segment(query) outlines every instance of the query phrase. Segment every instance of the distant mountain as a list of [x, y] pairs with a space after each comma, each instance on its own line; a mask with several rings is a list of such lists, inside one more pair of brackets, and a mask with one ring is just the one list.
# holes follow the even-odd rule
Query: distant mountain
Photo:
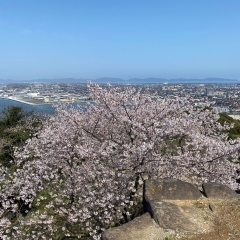
[[3, 84], [17, 83], [20, 82], [18, 80], [6, 79], [0, 79], [0, 83]]
[[103, 77], [104, 78], [100, 78], [92, 80], [91, 81], [95, 83], [103, 83], [107, 84], [108, 83], [121, 84], [126, 83], [127, 80], [122, 80], [124, 79], [117, 78]]
[[47, 79], [25, 80], [19, 80], [5, 79], [7, 80], [0, 79], [0, 83], [2, 84], [21, 83], [86, 83], [90, 81], [94, 83], [103, 84], [108, 84], [106, 83], [115, 84], [161, 84], [165, 83], [172, 84], [204, 84], [225, 83], [223, 84], [232, 83], [240, 83], [240, 81], [236, 79], [213, 78], [195, 79], [191, 79], [179, 78], [175, 79], [153, 78], [155, 77], [147, 78], [134, 78], [126, 80], [120, 79], [121, 78], [102, 77], [104, 78], [91, 79], [87, 79], [77, 78], [79, 79], [71, 78]]
[[240, 83], [240, 81], [235, 79], [214, 78], [196, 79], [187, 79], [183, 78], [171, 79], [155, 78], [151, 78], [141, 79], [136, 78], [128, 80], [128, 82], [133, 83], [163, 83], [176, 84], [187, 83], [191, 84], [191, 83], [195, 84], [199, 83], [206, 83], [204, 84], [211, 83]]
[[44, 79], [30, 80], [27, 82], [31, 82], [46, 83], [86, 83], [90, 80], [87, 79], [83, 79], [79, 78], [80, 79], [70, 78], [60, 78], [58, 79]]

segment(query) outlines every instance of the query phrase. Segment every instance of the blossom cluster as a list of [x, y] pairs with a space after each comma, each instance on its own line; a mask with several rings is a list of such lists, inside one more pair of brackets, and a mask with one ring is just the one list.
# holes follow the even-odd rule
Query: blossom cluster
[[[93, 239], [100, 239], [102, 232], [107, 228], [121, 224], [132, 218], [140, 197], [143, 176], [181, 179], [196, 184], [209, 181], [219, 181], [233, 189], [237, 189], [238, 152], [240, 144], [236, 141], [229, 140], [225, 131], [229, 126], [221, 126], [217, 121], [220, 115], [212, 109], [207, 107], [195, 107], [189, 100], [180, 98], [168, 99], [160, 99], [155, 96], [150, 96], [130, 87], [123, 90], [116, 87], [102, 88], [97, 85], [89, 84], [89, 88], [95, 104], [89, 104], [88, 109], [61, 107], [57, 107], [57, 114], [53, 115], [43, 123], [42, 129], [26, 142], [26, 146], [15, 149], [15, 171], [9, 173], [2, 169], [0, 198], [1, 206], [0, 237], [4, 239], [21, 239], [27, 226], [33, 226], [28, 239], [34, 239], [34, 235], [43, 240], [44, 236], [53, 237], [59, 231], [66, 236], [73, 236], [70, 225], [78, 225], [81, 233], [75, 233], [74, 237], [81, 238], [84, 234], [89, 236]], [[61, 217], [61, 229], [56, 229], [56, 223], [55, 214]], [[4, 211], [14, 213], [14, 221], [4, 216]]]

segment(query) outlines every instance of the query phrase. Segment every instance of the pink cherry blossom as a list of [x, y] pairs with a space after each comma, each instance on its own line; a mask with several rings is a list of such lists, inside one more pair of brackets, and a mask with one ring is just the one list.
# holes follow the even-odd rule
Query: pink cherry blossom
[[[103, 88], [97, 85], [88, 84], [94, 103], [89, 105], [88, 110], [63, 106], [57, 107], [57, 113], [45, 121], [42, 128], [35, 137], [28, 139], [24, 147], [15, 150], [15, 161], [17, 169], [12, 175], [2, 174], [8, 170], [1, 169], [1, 211], [20, 211], [13, 206], [16, 201], [20, 201], [31, 209], [32, 204], [47, 200], [39, 198], [36, 202], [37, 195], [47, 188], [49, 196], [45, 209], [55, 209], [56, 213], [67, 218], [68, 223], [78, 223], [80, 228], [90, 233], [93, 239], [100, 239], [102, 231], [110, 227], [120, 224], [134, 217], [134, 209], [139, 200], [141, 194], [140, 190], [145, 176], [153, 178], [172, 178], [181, 179], [198, 185], [203, 182], [214, 181], [219, 181], [234, 189], [238, 188], [236, 169], [239, 169], [238, 156], [239, 142], [230, 140], [225, 132], [230, 126], [221, 126], [217, 121], [219, 117], [218, 113], [204, 105], [196, 108], [189, 100], [180, 98], [168, 99], [161, 99], [154, 95], [150, 96], [131, 87], [123, 89], [115, 87]], [[19, 229], [12, 229], [9, 220], [2, 217], [0, 224], [0, 236], [4, 239], [6, 235], [20, 239], [23, 234], [20, 227], [30, 224], [36, 225], [41, 224], [47, 227], [49, 236], [54, 236], [56, 231], [53, 219], [45, 219], [47, 215], [36, 212], [30, 222], [19, 218]], [[70, 234], [65, 226], [61, 226], [62, 231], [66, 231], [66, 237]]]

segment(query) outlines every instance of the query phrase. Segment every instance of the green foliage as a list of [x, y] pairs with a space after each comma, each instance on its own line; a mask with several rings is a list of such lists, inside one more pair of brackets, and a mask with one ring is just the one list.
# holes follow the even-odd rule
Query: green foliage
[[174, 239], [172, 236], [168, 236], [164, 239], [167, 240], [174, 240]]
[[46, 189], [45, 188], [42, 192], [38, 193], [38, 194], [35, 198], [32, 205], [32, 210], [35, 211], [40, 211], [38, 212], [43, 213], [45, 210], [45, 206], [51, 201], [51, 197], [49, 191]]
[[[28, 239], [50, 239], [54, 240], [73, 239], [91, 240], [88, 232], [83, 227], [81, 222], [70, 222], [67, 215], [64, 211], [60, 211], [63, 205], [69, 205], [69, 199], [62, 197], [58, 195], [52, 190], [44, 189], [36, 195], [32, 205], [31, 209], [27, 209], [24, 205], [18, 204], [18, 212], [14, 213], [10, 211], [6, 211], [4, 217], [8, 218], [11, 222], [10, 232], [14, 232], [16, 228], [22, 231], [22, 235], [17, 238], [21, 240]], [[58, 207], [55, 206], [54, 208], [48, 205], [52, 202], [50, 201], [54, 201], [58, 202]], [[49, 228], [48, 221], [52, 222], [54, 227], [53, 229]], [[24, 215], [24, 211], [28, 211]]]
[[[33, 112], [25, 112], [22, 107], [10, 106], [3, 110], [0, 114], [1, 117], [0, 122], [0, 163], [4, 166], [10, 168], [13, 164], [14, 160], [13, 155], [13, 151], [14, 147], [24, 143], [35, 131], [35, 130], [41, 126], [41, 122], [37, 119], [33, 121]], [[30, 121], [32, 123], [29, 125]]]
[[220, 112], [220, 117], [218, 121], [221, 125], [228, 124], [232, 124], [234, 125], [231, 129], [230, 128], [228, 132], [229, 138], [234, 139], [239, 138], [240, 136], [240, 120], [233, 119], [233, 118], [225, 114], [221, 113]]
[[1, 122], [1, 124], [5, 126], [6, 127], [13, 127], [17, 125], [21, 120], [23, 120], [26, 115], [26, 114], [21, 107], [14, 106], [10, 106], [6, 108], [5, 108], [2, 113], [4, 117], [3, 118]]
[[231, 117], [225, 114], [221, 113], [219, 115], [220, 117], [218, 121], [221, 125], [224, 125], [224, 123], [228, 123], [229, 124], [234, 123], [234, 119]]

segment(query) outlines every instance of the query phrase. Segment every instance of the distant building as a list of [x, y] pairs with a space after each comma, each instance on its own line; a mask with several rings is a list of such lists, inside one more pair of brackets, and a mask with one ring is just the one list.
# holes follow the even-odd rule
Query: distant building
[[214, 89], [212, 88], [207, 88], [206, 91], [206, 96], [211, 97], [214, 95]]
[[230, 110], [228, 106], [224, 107], [214, 107], [214, 110], [215, 108], [218, 112], [223, 113], [228, 113]]
[[31, 98], [36, 97], [40, 94], [37, 92], [33, 92], [31, 93], [27, 93], [27, 96]]

